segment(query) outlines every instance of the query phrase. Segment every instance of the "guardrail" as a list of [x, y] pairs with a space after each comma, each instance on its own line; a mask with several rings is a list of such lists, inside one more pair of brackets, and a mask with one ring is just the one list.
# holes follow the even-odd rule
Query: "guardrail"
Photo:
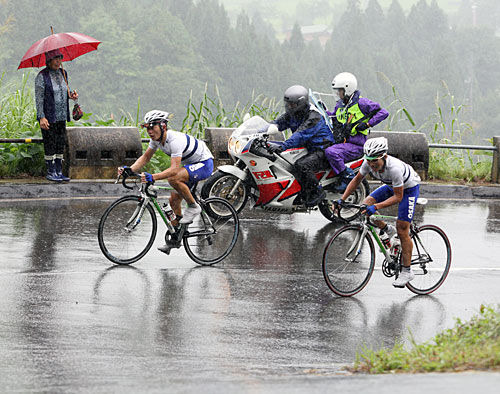
[[[469, 145], [446, 144], [428, 143], [428, 148], [443, 149], [460, 149], [481, 150], [494, 152], [493, 154], [493, 158], [491, 174], [491, 181], [494, 183], [500, 183], [500, 136], [495, 136], [493, 139], [493, 146]], [[0, 143], [43, 143], [43, 138], [0, 138]], [[145, 143], [150, 141], [148, 138], [142, 138], [140, 142]]]

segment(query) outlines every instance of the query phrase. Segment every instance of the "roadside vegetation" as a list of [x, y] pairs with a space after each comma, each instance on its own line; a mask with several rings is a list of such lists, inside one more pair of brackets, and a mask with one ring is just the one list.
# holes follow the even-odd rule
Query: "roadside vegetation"
[[481, 305], [479, 313], [466, 322], [457, 319], [454, 327], [436, 335], [432, 340], [418, 345], [411, 338], [411, 348], [407, 349], [402, 343], [397, 343], [390, 349], [373, 350], [369, 348], [364, 348], [357, 354], [354, 366], [348, 369], [353, 372], [358, 372], [374, 374], [400, 372], [404, 373], [439, 372], [473, 370], [500, 370], [500, 307], [485, 306]]
[[[474, 142], [481, 145], [492, 144], [491, 140], [477, 141], [473, 127], [461, 121], [460, 117], [464, 107], [455, 105], [453, 97], [444, 84], [445, 92], [442, 96], [436, 95], [435, 102], [436, 110], [423, 125], [417, 126], [393, 85], [392, 89], [394, 97], [388, 108], [391, 114], [386, 127], [390, 130], [426, 131], [429, 141], [438, 143], [459, 144]], [[234, 127], [241, 124], [244, 114], [259, 115], [268, 120], [276, 118], [281, 110], [281, 102], [254, 94], [247, 103], [236, 103], [232, 108], [225, 105], [216, 86], [214, 96], [209, 96], [207, 85], [200, 101], [195, 101], [191, 95], [187, 101], [185, 114], [175, 114], [182, 117], [181, 131], [199, 138], [204, 138], [204, 130], [208, 127]], [[29, 83], [30, 75], [25, 74], [20, 82], [7, 84], [0, 77], [0, 138], [42, 138], [36, 116], [33, 91]], [[484, 151], [430, 149], [429, 179], [460, 182], [489, 182], [491, 174], [492, 153]], [[33, 143], [29, 144], [4, 143], [0, 145], [0, 177], [42, 176], [44, 173], [43, 148], [42, 144]], [[87, 112], [79, 122], [68, 122], [68, 127], [77, 126], [138, 126], [141, 121], [141, 104], [138, 100], [135, 113], [122, 112], [119, 118], [113, 115], [106, 118]], [[156, 172], [170, 164], [169, 157], [161, 153], [155, 156], [144, 170]], [[143, 139], [148, 137], [146, 131], [140, 130]]]

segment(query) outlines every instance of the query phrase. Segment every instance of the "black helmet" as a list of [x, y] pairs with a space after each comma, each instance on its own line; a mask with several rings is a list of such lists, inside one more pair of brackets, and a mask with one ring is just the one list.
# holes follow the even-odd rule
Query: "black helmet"
[[287, 114], [293, 117], [298, 117], [296, 116], [306, 112], [310, 107], [308, 94], [308, 90], [304, 87], [300, 85], [295, 85], [290, 87], [286, 90], [284, 94], [284, 98], [285, 110]]

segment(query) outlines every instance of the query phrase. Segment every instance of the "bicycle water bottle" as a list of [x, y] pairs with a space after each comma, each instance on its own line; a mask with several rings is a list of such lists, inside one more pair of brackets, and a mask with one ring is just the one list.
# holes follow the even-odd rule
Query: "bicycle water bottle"
[[388, 234], [384, 231], [383, 230], [379, 232], [380, 236], [380, 239], [385, 248], [388, 249], [391, 247], [390, 238]]
[[175, 213], [168, 202], [167, 202], [163, 204], [162, 210], [165, 214], [169, 221], [172, 221], [176, 219], [176, 215]]

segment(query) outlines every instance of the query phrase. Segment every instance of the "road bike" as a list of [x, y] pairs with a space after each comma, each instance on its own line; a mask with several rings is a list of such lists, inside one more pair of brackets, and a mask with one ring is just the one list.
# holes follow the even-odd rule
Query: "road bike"
[[[384, 257], [382, 265], [382, 271], [385, 276], [397, 278], [402, 268], [402, 260], [400, 242], [395, 236], [392, 248], [386, 248], [380, 238], [373, 220], [395, 220], [396, 217], [375, 214], [371, 216], [361, 214], [367, 206], [345, 203], [338, 209], [356, 209], [358, 213], [357, 218], [362, 217], [361, 222], [347, 224], [336, 231], [327, 243], [323, 253], [322, 268], [324, 278], [331, 291], [340, 296], [348, 297], [357, 294], [368, 284], [374, 270], [375, 262], [375, 241]], [[435, 225], [417, 225], [413, 222], [410, 226], [410, 235], [413, 245], [411, 264], [415, 278], [405, 286], [415, 294], [430, 294], [439, 288], [445, 280], [449, 272], [451, 263], [451, 248], [449, 240], [444, 231]], [[418, 204], [426, 204], [426, 199], [418, 199]]]
[[[212, 265], [221, 261], [229, 255], [236, 243], [239, 233], [239, 221], [238, 216], [232, 205], [224, 199], [215, 197], [203, 199], [198, 196], [196, 190], [196, 184], [191, 187], [191, 192], [195, 200], [202, 208], [201, 214], [196, 217], [192, 223], [174, 226], [161, 207], [157, 197], [157, 191], [170, 187], [157, 186], [147, 183], [139, 183], [140, 175], [126, 168], [122, 175], [122, 185], [128, 189], [135, 189], [139, 191], [140, 195], [126, 195], [113, 202], [106, 210], [101, 218], [98, 229], [98, 237], [100, 249], [107, 258], [114, 263], [127, 265], [135, 262], [145, 256], [154, 243], [158, 228], [156, 210], [166, 226], [165, 242], [178, 249], [182, 243], [189, 257], [195, 262], [201, 265]], [[135, 181], [135, 186], [128, 186], [126, 181], [131, 176]]]

